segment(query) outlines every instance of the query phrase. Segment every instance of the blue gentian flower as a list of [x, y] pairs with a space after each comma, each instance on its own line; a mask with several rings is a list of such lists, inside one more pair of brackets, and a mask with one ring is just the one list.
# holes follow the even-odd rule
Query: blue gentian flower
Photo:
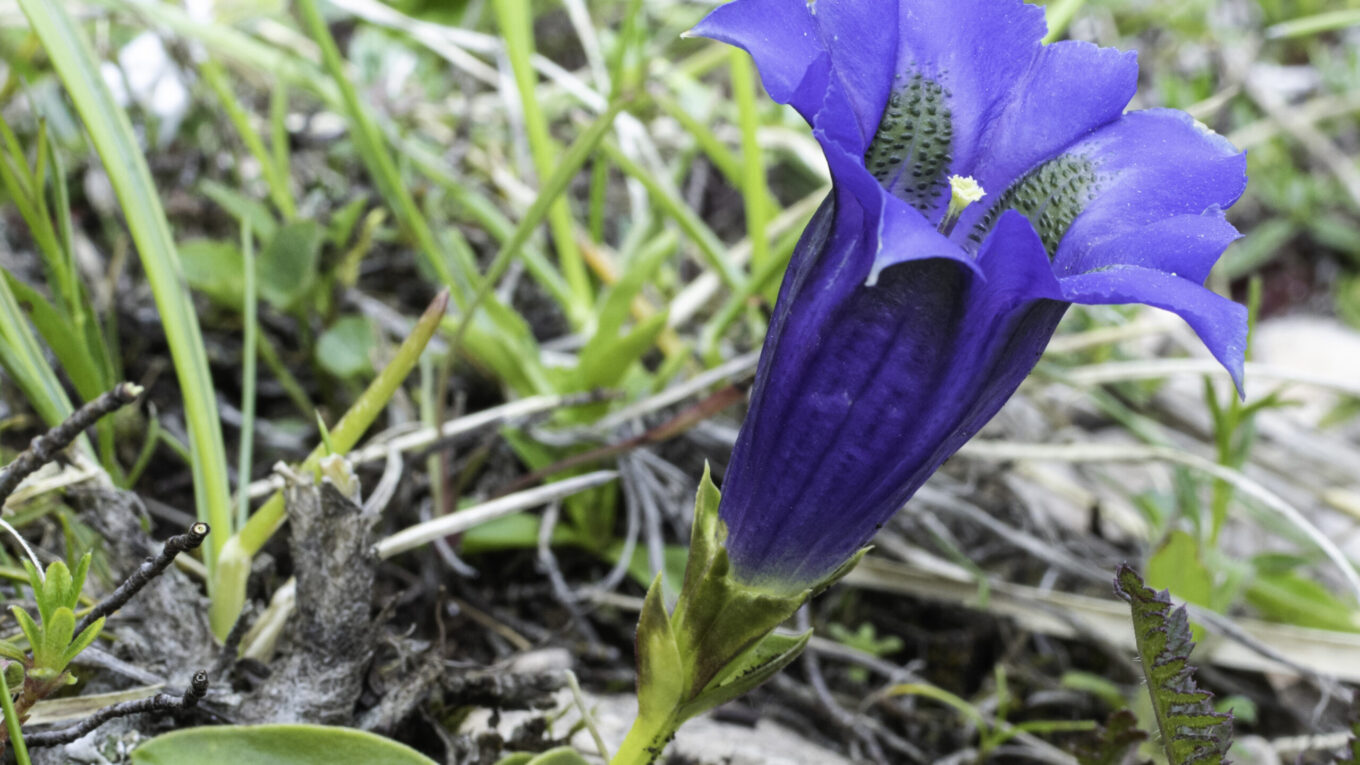
[[736, 0], [713, 11], [693, 32], [738, 46], [752, 54], [770, 96], [795, 108], [810, 124], [830, 167], [835, 188], [810, 223], [789, 265], [761, 357], [750, 408], [725, 477], [720, 514], [728, 529], [727, 550], [737, 581], [788, 594], [815, 584], [846, 562], [937, 468], [994, 415], [1034, 367], [1068, 305], [1143, 303], [1181, 315], [1241, 387], [1246, 330], [1245, 309], [1201, 286], [1216, 260], [1238, 234], [1223, 213], [1245, 191], [1245, 156], [1180, 110], [1124, 111], [1137, 86], [1137, 55], [1073, 41], [1042, 45], [1046, 30], [1043, 9], [1017, 0]]

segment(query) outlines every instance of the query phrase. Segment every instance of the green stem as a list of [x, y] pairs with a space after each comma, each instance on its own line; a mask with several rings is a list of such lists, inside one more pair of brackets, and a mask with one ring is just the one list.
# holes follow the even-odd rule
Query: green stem
[[650, 765], [659, 758], [665, 747], [678, 729], [677, 714], [673, 712], [661, 721], [638, 716], [609, 765]]
[[18, 718], [7, 681], [4, 676], [3, 668], [0, 668], [0, 707], [3, 711], [6, 729], [13, 746], [16, 762], [20, 765], [31, 765], [25, 742], [22, 735]]

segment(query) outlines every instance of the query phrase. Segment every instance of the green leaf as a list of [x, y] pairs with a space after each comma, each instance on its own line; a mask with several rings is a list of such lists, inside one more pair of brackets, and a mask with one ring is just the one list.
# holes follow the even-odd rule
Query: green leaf
[[641, 322], [631, 331], [607, 343], [590, 344], [581, 352], [579, 364], [580, 387], [584, 389], [615, 387], [631, 368], [655, 343], [657, 338], [667, 327], [668, 311], [662, 311]]
[[[461, 551], [470, 555], [511, 550], [536, 549], [540, 526], [539, 517], [529, 514], [521, 513], [500, 518], [474, 527], [466, 531], [461, 538]], [[558, 524], [553, 530], [551, 544], [555, 547], [567, 545], [586, 546], [577, 531], [566, 524]]]
[[87, 552], [81, 557], [76, 570], [72, 575], [71, 584], [67, 594], [66, 605], [74, 609], [78, 604], [80, 595], [92, 561], [92, 554]]
[[1147, 683], [1167, 759], [1171, 765], [1213, 765], [1223, 763], [1232, 741], [1232, 716], [1214, 712], [1212, 694], [1199, 688], [1193, 678], [1194, 668], [1187, 662], [1194, 646], [1184, 607], [1173, 609], [1167, 592], [1156, 592], [1146, 586], [1136, 572], [1127, 565], [1120, 565], [1115, 583], [1116, 593], [1130, 604], [1139, 658]]
[[691, 718], [741, 696], [767, 681], [791, 663], [801, 654], [813, 632], [809, 630], [797, 636], [770, 634], [745, 653], [733, 660], [694, 700], [682, 707], [680, 716], [682, 720]]
[[72, 610], [63, 606], [57, 609], [49, 620], [44, 620], [41, 644], [33, 646], [34, 663], [36, 667], [46, 668], [59, 672], [66, 667], [63, 657], [72, 641], [76, 624], [75, 616]]
[[100, 633], [105, 622], [105, 618], [101, 617], [85, 629], [70, 643], [61, 659], [61, 666], [65, 667], [72, 661], [94, 641]]
[[[1179, 530], [1171, 533], [1161, 547], [1149, 558], [1146, 570], [1148, 585], [1157, 589], [1166, 589], [1180, 599], [1212, 610], [1214, 589], [1212, 574], [1200, 558], [1199, 545], [1190, 534]], [[1192, 638], [1198, 640], [1203, 638], [1202, 628], [1192, 624]]]
[[24, 666], [27, 657], [23, 659], [9, 662], [3, 669], [3, 673], [4, 679], [7, 685], [12, 688], [19, 688], [24, 682], [26, 674]]
[[325, 232], [320, 225], [312, 221], [300, 221], [280, 227], [275, 234], [267, 239], [267, 243], [258, 256], [257, 271], [261, 296], [280, 310], [294, 310], [310, 292], [316, 283], [318, 259]]
[[42, 644], [42, 630], [25, 609], [16, 605], [10, 609], [29, 644], [31, 649], [34, 649]]
[[1269, 619], [1303, 627], [1348, 632], [1360, 632], [1360, 611], [1335, 596], [1323, 585], [1307, 577], [1292, 571], [1257, 573], [1246, 590], [1246, 600]]
[[82, 398], [90, 401], [112, 386], [112, 381], [107, 380], [102, 369], [91, 353], [85, 337], [72, 325], [69, 320], [37, 291], [15, 278], [6, 271], [0, 270], [21, 307], [26, 311], [34, 326], [51, 349]]
[[0, 657], [11, 659], [15, 661], [25, 661], [27, 658], [27, 653], [17, 645], [9, 641], [4, 640], [0, 640]]
[[70, 570], [63, 561], [58, 560], [50, 564], [47, 569], [41, 592], [35, 592], [35, 598], [45, 626], [56, 610], [62, 607], [71, 607], [76, 604], [68, 602], [67, 597], [73, 580]]
[[232, 242], [198, 238], [183, 241], [178, 245], [180, 261], [186, 281], [196, 291], [206, 296], [223, 307], [239, 310], [244, 290], [243, 259], [239, 248]]
[[528, 761], [528, 765], [588, 765], [588, 761], [577, 751], [569, 747], [559, 747], [538, 755]]
[[355, 729], [309, 725], [264, 725], [260, 726], [212, 726], [175, 731], [150, 740], [133, 750], [131, 758], [136, 765], [217, 765], [228, 762], [234, 765], [391, 765], [435, 765], [435, 761], [397, 742]]
[[636, 639], [638, 714], [639, 719], [666, 720], [679, 707], [684, 695], [685, 677], [684, 666], [664, 600], [661, 574], [657, 575], [648, 591], [639, 619]]
[[1205, 607], [1210, 607], [1213, 591], [1212, 575], [1200, 558], [1198, 544], [1192, 536], [1184, 531], [1174, 531], [1149, 560], [1147, 566], [1147, 586], [1159, 589], [1167, 589], [1178, 598]]
[[362, 316], [343, 316], [320, 336], [315, 349], [316, 360], [327, 372], [340, 379], [350, 379], [373, 373], [372, 357], [375, 345], [374, 330], [369, 320]]
[[236, 190], [211, 180], [205, 180], [200, 186], [201, 192], [219, 205], [242, 224], [249, 223], [252, 231], [263, 241], [269, 241], [274, 237], [278, 227], [277, 221], [267, 205]]
[[686, 566], [682, 591], [689, 592], [697, 589], [699, 579], [705, 575], [724, 540], [725, 530], [717, 512], [722, 495], [711, 479], [710, 466], [706, 463], [696, 495], [693, 524], [691, 534], [689, 560]]

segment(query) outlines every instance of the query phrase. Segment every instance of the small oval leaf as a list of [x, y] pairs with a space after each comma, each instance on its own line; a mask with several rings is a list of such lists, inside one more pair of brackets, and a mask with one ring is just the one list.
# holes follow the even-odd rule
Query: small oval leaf
[[138, 765], [218, 765], [229, 762], [233, 765], [371, 765], [378, 762], [387, 765], [435, 765], [435, 761], [395, 741], [354, 729], [311, 725], [262, 725], [201, 727], [171, 732], [140, 745], [132, 753], [132, 761]]

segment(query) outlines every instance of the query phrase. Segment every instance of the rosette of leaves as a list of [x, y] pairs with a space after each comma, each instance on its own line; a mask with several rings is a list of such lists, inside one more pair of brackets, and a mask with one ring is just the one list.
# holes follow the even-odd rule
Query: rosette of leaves
[[1140, 664], [1145, 675], [1163, 747], [1170, 765], [1218, 765], [1227, 762], [1226, 755], [1232, 743], [1232, 714], [1216, 712], [1212, 703], [1213, 694], [1198, 687], [1189, 657], [1194, 645], [1184, 605], [1173, 609], [1167, 591], [1157, 592], [1148, 587], [1134, 570], [1126, 565], [1120, 565], [1115, 582], [1116, 593], [1130, 604]]
[[30, 649], [26, 653], [20, 646], [0, 640], [0, 655], [15, 661], [24, 669], [24, 675], [16, 704], [17, 711], [22, 716], [31, 705], [60, 687], [76, 681], [66, 670], [72, 660], [95, 640], [104, 625], [105, 619], [100, 617], [76, 635], [77, 620], [75, 612], [92, 557], [88, 553], [81, 559], [73, 573], [63, 561], [55, 561], [43, 573], [27, 559], [24, 564], [38, 610], [38, 617], [36, 621], [26, 609], [16, 605], [11, 608]]

